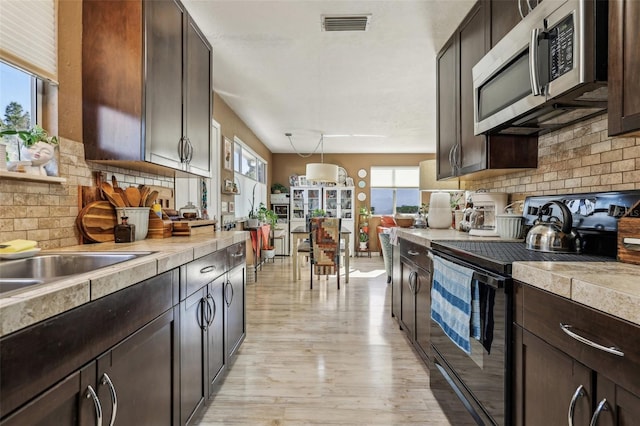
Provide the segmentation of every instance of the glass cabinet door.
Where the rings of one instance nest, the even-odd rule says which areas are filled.
[[[314,210],[322,208],[321,207],[320,189],[308,189],[308,209],[307,213],[310,215],[312,214]]]
[[[324,207],[325,212],[328,217],[338,217],[338,194],[337,190],[333,189],[329,189],[325,188]]]
[[[340,217],[344,219],[352,219],[353,217],[352,206],[352,202],[353,190],[349,189],[341,189],[340,192]]]
[[[305,189],[295,189],[292,191],[291,202],[291,219],[305,219]]]

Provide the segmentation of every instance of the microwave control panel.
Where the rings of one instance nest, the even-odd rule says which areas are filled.
[[[569,72],[573,69],[574,57],[574,27],[573,14],[572,13],[549,31],[550,75],[550,82]]]

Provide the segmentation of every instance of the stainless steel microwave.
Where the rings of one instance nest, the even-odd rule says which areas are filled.
[[[608,2],[604,0],[544,0],[487,53],[472,69],[474,96],[474,129],[476,135],[486,133],[525,135],[548,132],[606,111],[607,105]]]

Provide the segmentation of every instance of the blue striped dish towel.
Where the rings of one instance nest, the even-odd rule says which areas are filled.
[[[431,293],[431,318],[438,323],[447,336],[461,349],[467,354],[471,353],[470,337],[472,333],[471,323],[472,311],[472,284],[473,270],[438,257],[434,255],[433,283]]]

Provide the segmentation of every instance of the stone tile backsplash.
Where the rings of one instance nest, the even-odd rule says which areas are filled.
[[[165,186],[173,189],[174,183],[173,178],[134,171],[86,162],[84,158],[84,147],[82,143],[61,138],[59,148],[59,175],[67,180],[65,184],[49,183],[0,178],[0,242],[15,239],[28,239],[38,241],[38,246],[45,249],[57,248],[79,244],[79,234],[75,225],[75,220],[79,210],[78,187],[84,185],[94,185],[93,172],[99,171],[110,180],[112,174],[115,175],[120,185],[124,187],[142,184]]]
[[[607,115],[602,115],[555,132],[539,137],[539,160],[537,169],[467,182],[467,189],[485,189],[511,193],[511,199],[520,199],[527,195],[536,195],[635,189],[640,189],[640,138],[630,137],[607,137]],[[0,179],[0,242],[19,238],[37,240],[41,248],[57,248],[78,244],[79,235],[74,222],[78,212],[78,185],[94,185],[92,172],[100,170],[109,181],[113,173],[122,186],[145,184],[174,187],[173,178],[89,163],[84,160],[84,144],[63,138],[60,142],[60,176],[67,179],[66,184],[54,184],[7,179]]]
[[[608,137],[607,132],[607,115],[604,114],[557,131],[540,136],[538,144],[538,169],[467,182],[467,189],[485,189],[510,193],[512,199],[520,199],[527,195],[539,195],[640,189],[640,138],[630,137]]]

